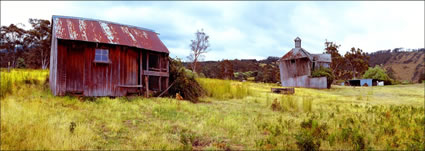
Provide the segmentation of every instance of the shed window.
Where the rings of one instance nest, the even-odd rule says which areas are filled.
[[[98,62],[103,62],[108,63],[109,61],[109,50],[107,49],[95,49],[95,60],[93,61]]]
[[[160,59],[159,55],[151,54],[149,56],[149,68],[150,70],[159,71],[159,59]]]

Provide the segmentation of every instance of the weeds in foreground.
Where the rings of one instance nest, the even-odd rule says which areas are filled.
[[[52,96],[48,89],[47,79],[48,72],[34,71],[29,70],[21,73],[30,72],[31,78],[39,81],[25,83],[24,79],[19,72],[1,73],[3,79],[3,74],[12,74],[11,89],[1,100],[1,149],[7,150],[44,149],[66,150],[73,149],[79,150],[94,149],[118,149],[122,150],[139,149],[171,150],[176,149],[210,150],[289,149],[308,149],[335,150],[344,149],[373,150],[393,149],[424,150],[425,139],[423,134],[425,122],[423,103],[423,85],[411,85],[376,87],[370,95],[367,87],[359,91],[355,89],[342,87],[328,90],[300,89],[293,95],[283,95],[273,94],[269,92],[271,85],[254,83],[242,83],[228,80],[231,89],[235,89],[237,85],[245,85],[251,92],[239,99],[234,95],[231,100],[208,97],[201,99],[208,99],[210,103],[199,103],[195,104],[185,101],[179,101],[169,98],[148,98],[138,97],[130,98],[122,97],[112,98],[102,97],[94,99],[81,99],[69,96],[61,97]],[[364,96],[371,95],[369,101],[356,99],[357,94]],[[244,90],[238,93],[244,94]],[[258,93],[253,96],[252,92]]]
[[[314,151],[319,150],[321,144],[320,140],[314,138],[310,131],[302,130],[299,134],[295,135],[295,139],[298,141],[296,143],[299,149],[303,151]]]

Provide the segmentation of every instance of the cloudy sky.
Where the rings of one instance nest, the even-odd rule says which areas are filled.
[[[424,48],[424,1],[408,2],[338,2],[330,1],[308,2],[304,1],[298,2],[277,1],[265,2],[246,1],[242,2],[221,1],[203,2],[184,1],[164,2],[138,2],[134,1],[120,2],[81,1],[71,2],[23,2],[1,1],[1,25],[24,23],[28,29],[28,18],[34,18],[51,20],[52,15],[72,16],[104,20],[148,28],[160,33],[160,38],[171,52],[170,56],[184,59],[188,56],[190,51],[189,44],[196,31],[202,28],[210,37],[211,48],[204,60],[239,59],[263,59],[269,56],[281,56],[294,47],[294,40],[298,35],[302,40],[302,47],[312,53],[323,53],[325,39],[341,44],[340,53],[344,54],[352,47],[360,48],[367,52],[390,49],[398,47],[411,48]]]

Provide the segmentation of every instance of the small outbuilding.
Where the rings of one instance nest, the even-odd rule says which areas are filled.
[[[50,65],[50,75],[49,80],[52,94],[61,96],[67,94],[86,96],[122,96],[134,94],[139,95],[144,94],[148,95],[152,93],[163,91],[168,87],[169,75],[169,63],[168,58],[169,52],[167,48],[160,40],[157,33],[152,30],[144,28],[99,20],[83,18],[63,16],[52,16],[52,33]]]
[[[321,67],[329,68],[331,61],[331,54],[311,54],[301,47],[301,40],[298,36],[295,40],[295,48],[292,49],[281,58],[279,59],[280,77],[281,81],[281,85],[285,87],[296,87],[319,88],[327,88],[327,77],[314,77],[316,78],[311,77],[312,71]]]
[[[379,81],[376,79],[354,79],[352,80],[348,80],[350,86],[370,86],[368,87],[373,86],[378,86]],[[382,81],[382,85],[383,87],[383,83]]]

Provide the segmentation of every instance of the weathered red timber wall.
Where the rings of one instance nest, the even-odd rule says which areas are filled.
[[[58,74],[60,78],[58,83],[59,89],[59,95],[63,95],[66,93],[81,94],[85,96],[122,96],[128,93],[134,93],[143,88],[131,87],[120,87],[120,85],[141,85],[139,77],[142,73],[140,71],[140,57],[142,52],[147,51],[137,48],[107,44],[98,44],[80,41],[58,40]],[[97,48],[109,49],[109,57],[110,63],[95,63],[94,60],[96,47]]]

